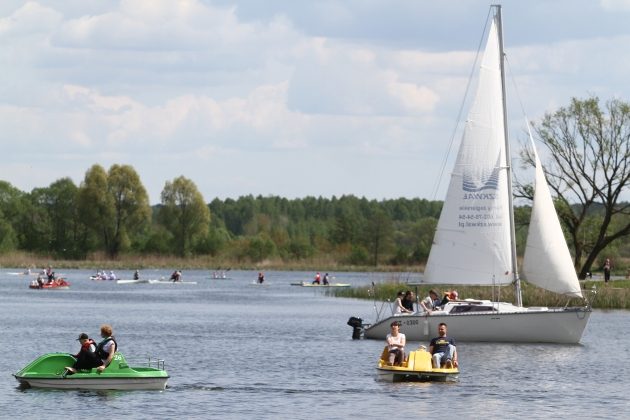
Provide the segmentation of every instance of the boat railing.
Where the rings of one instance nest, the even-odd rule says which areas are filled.
[[[145,358],[137,357],[131,360],[127,360],[128,366],[140,366],[150,368],[155,368],[161,370],[165,370],[165,361],[166,360],[150,356],[146,356]]]
[[[376,300],[374,303],[374,308],[376,312],[376,320],[373,322],[375,323],[379,322],[382,318],[387,318],[393,315],[394,315],[394,309],[392,303],[388,298],[386,301],[382,301],[380,302],[380,306],[378,309],[376,305]],[[389,314],[387,314],[387,308],[389,308]]]

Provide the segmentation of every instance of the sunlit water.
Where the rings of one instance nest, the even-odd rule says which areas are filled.
[[[291,272],[266,272],[267,286],[254,286],[257,272],[229,271],[230,280],[212,280],[208,271],[184,271],[184,279],[198,284],[155,284],[119,285],[114,282],[89,280],[90,271],[65,270],[70,290],[28,290],[28,276],[7,275],[16,269],[0,270],[0,318],[2,322],[0,372],[0,412],[3,418],[236,418],[265,419],[292,418],[308,419],[365,418],[432,418],[438,413],[461,418],[622,418],[629,413],[628,380],[630,337],[627,327],[630,321],[630,311],[594,312],[580,345],[527,345],[463,343],[458,347],[461,366],[460,382],[453,384],[391,384],[376,381],[374,367],[384,343],[372,340],[351,341],[352,329],[345,324],[350,316],[374,319],[372,302],[328,297],[324,291],[290,286],[291,282],[309,280],[313,273]],[[121,392],[21,390],[11,375],[42,353],[54,351],[78,352],[77,335],[84,331],[97,338],[100,323],[112,323],[122,353],[129,359],[139,359],[149,354],[165,359],[170,378],[166,391],[133,391]],[[389,275],[369,273],[337,273],[334,281],[359,285],[384,280]],[[169,276],[167,271],[144,271],[144,277]],[[409,349],[421,343],[411,343]]]

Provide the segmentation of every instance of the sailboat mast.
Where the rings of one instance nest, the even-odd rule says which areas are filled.
[[[505,148],[505,163],[507,175],[510,233],[510,239],[512,259],[512,270],[514,282],[516,301],[517,306],[522,306],[522,298],[520,280],[518,272],[516,246],[514,212],[512,188],[512,174],[510,144],[508,134],[506,94],[504,59],[504,49],[502,23],[501,5],[493,5],[496,11],[495,16],[499,41],[500,67],[502,98],[503,120]]]

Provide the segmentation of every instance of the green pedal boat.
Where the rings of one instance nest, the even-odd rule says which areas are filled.
[[[73,365],[76,359],[68,353],[50,353],[42,355],[14,375],[21,386],[36,388],[105,390],[162,390],[166,388],[166,384],[169,377],[164,368],[164,361],[159,359],[147,359],[147,364],[141,367],[129,366],[123,355],[117,352],[110,364],[103,372],[99,373],[96,368],[88,370],[81,370],[73,374],[68,374],[65,367]]]

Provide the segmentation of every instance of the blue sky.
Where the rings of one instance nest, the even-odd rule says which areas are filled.
[[[79,184],[90,166],[97,162],[108,169],[113,163],[134,165],[154,204],[159,202],[164,183],[182,175],[193,180],[207,201],[250,194],[278,195],[290,198],[351,194],[377,199],[405,197],[441,199],[446,180],[434,196],[437,175],[451,138],[490,4],[482,1],[322,0],[213,1],[111,0],[20,1],[4,0],[0,4],[0,143],[3,151],[0,178],[27,192],[67,176]],[[615,97],[630,101],[630,53],[630,0],[540,0],[520,1],[503,1],[505,45],[510,67],[528,116],[533,120],[570,102],[571,97],[597,96],[604,100]],[[523,134],[523,116],[518,106],[508,115],[515,143]]]

